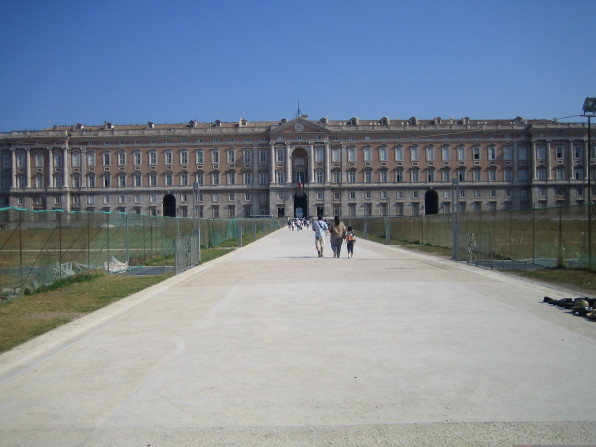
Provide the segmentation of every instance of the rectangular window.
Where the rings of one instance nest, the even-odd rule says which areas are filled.
[[[341,181],[341,172],[339,171],[333,171],[333,182],[336,183],[340,183]]]
[[[418,170],[415,170],[411,171],[411,180],[413,183],[417,183],[418,181],[419,175]]]
[[[474,171],[473,169],[473,181],[477,182],[481,181],[481,172],[479,169],[475,169]]]
[[[426,157],[427,161],[434,161],[434,148],[431,147],[427,147],[426,150]]]
[[[416,147],[412,147],[411,150],[411,161],[415,161],[414,162],[418,161],[418,148]]]
[[[519,150],[519,160],[527,160],[527,148],[525,147],[520,147]]]
[[[435,181],[434,176],[434,170],[428,170],[427,173],[427,182],[433,182]]]
[[[172,151],[165,151],[164,154],[164,161],[166,165],[172,165],[173,163],[173,158]]]
[[[348,149],[348,162],[356,162],[356,152],[355,148],[351,147],[349,148]]]
[[[367,183],[371,183],[372,181],[372,171],[368,170],[365,170],[364,173],[364,182]]]
[[[151,173],[149,176],[149,186],[154,187],[158,186],[157,185],[157,174],[155,173]]]
[[[387,181],[387,171],[385,170],[383,170],[379,172],[379,181],[382,183],[386,183]]]
[[[473,147],[473,160],[477,161],[480,160],[480,148],[478,147]]]
[[[506,182],[510,182],[512,179],[512,171],[511,169],[508,169],[504,170],[504,179]]]
[[[519,179],[521,181],[527,181],[528,179],[528,173],[526,169],[520,169],[518,173]]]
[[[199,150],[195,152],[196,160],[196,164],[203,164],[204,162],[204,154],[203,150]]]
[[[126,164],[126,153],[124,152],[119,152],[118,155],[118,166],[125,166]]]
[[[488,171],[489,177],[489,181],[491,182],[495,182],[496,180],[496,170],[494,169],[492,169]]]
[[[212,150],[211,155],[212,160],[212,164],[219,164],[220,160],[219,155],[219,150],[215,149],[216,150]]]
[[[231,164],[235,163],[235,150],[231,149],[227,150],[227,161],[230,165]]]
[[[62,154],[58,153],[55,153],[54,156],[54,166],[57,167],[61,167],[62,165]],[[108,157],[108,163],[107,163],[109,166],[109,159]],[[109,154],[108,155],[109,157]]]
[[[356,195],[355,191],[350,191],[349,194],[349,198],[350,200],[354,200],[356,199]]]
[[[445,161],[449,161],[449,147],[443,147],[442,150],[442,160]]]
[[[137,187],[141,187],[142,185],[142,175],[140,174],[135,174],[134,179],[134,186]]]
[[[465,147],[461,146],[457,148],[457,157],[458,161],[465,161]]]
[[[250,172],[247,172],[243,173],[243,182],[245,185],[249,185],[252,184],[252,175]]]
[[[276,161],[279,162],[284,162],[285,158],[285,149],[276,149]]]
[[[398,170],[397,172],[396,170],[396,183],[400,183],[403,182],[403,172],[402,170]]]
[[[259,184],[264,185],[266,185],[268,182],[268,174],[266,173],[259,173]]]
[[[557,167],[555,172],[556,174],[556,180],[565,180],[565,171],[564,167]]]
[[[395,150],[395,161],[403,161],[403,148],[401,147],[396,147]]]
[[[540,160],[545,160],[546,156],[546,150],[545,146],[540,145],[542,146],[537,146],[537,159]]]
[[[244,150],[243,151],[243,162],[247,164],[251,162],[251,151],[250,149],[246,149]]]
[[[164,177],[165,182],[165,186],[173,186],[173,175],[170,173],[166,173]]]
[[[442,181],[445,182],[449,182],[450,180],[450,171],[446,169],[444,170],[442,170]]]
[[[141,152],[135,152],[133,158],[134,156],[134,165],[136,166],[140,166],[142,163],[142,156]]]
[[[218,185],[220,184],[220,180],[219,173],[217,172],[213,172],[212,175],[212,185]]]
[[[204,185],[204,177],[205,177],[203,172],[200,172],[196,174],[196,180],[197,182],[200,186]]]
[[[319,183],[324,183],[324,171],[320,170],[317,170],[315,173],[316,178],[316,182]]]
[[[150,152],[149,155],[149,165],[153,165],[153,166],[157,164],[157,153],[155,152]]]
[[[341,160],[341,152],[339,148],[336,148],[332,149],[332,161],[335,162],[340,162]]]
[[[188,151],[184,150],[180,152],[180,163],[183,165],[187,165],[188,163]]]
[[[363,157],[365,162],[370,162],[372,161],[371,154],[371,149],[369,148],[364,148],[363,151]]]
[[[103,175],[103,186],[104,188],[108,188],[111,187],[111,178],[109,175],[105,175],[104,177]]]
[[[91,188],[95,188],[96,186],[96,179],[95,175],[92,174],[88,176],[88,186]]]
[[[316,147],[318,148],[315,148],[315,161],[318,162],[324,162],[324,148],[320,147]]]
[[[180,174],[180,180],[181,186],[188,186],[189,176],[188,178],[188,173],[184,172]]]
[[[561,145],[557,145],[555,148],[555,153],[556,159],[563,159],[564,155],[564,147]]]
[[[118,179],[118,186],[121,187],[126,187],[126,174],[119,174]]]
[[[379,161],[384,162],[388,161],[387,160],[387,149],[383,147],[381,148],[379,148]]]
[[[503,148],[503,152],[504,160],[509,161],[512,159],[512,150],[511,146],[506,146]]]
[[[356,181],[356,172],[355,170],[352,170],[348,171],[348,182],[351,183],[355,183]]]
[[[262,163],[267,163],[267,151],[265,150],[261,150],[259,153],[259,162]]]
[[[495,161],[496,159],[496,148],[492,146],[488,148],[488,160],[491,161]]]
[[[105,166],[109,166],[110,164],[111,159],[110,158],[110,153],[106,152],[104,153],[103,154],[103,165]]]
[[[76,152],[72,153],[72,166],[75,167],[80,167],[81,165],[81,155],[79,152]]]

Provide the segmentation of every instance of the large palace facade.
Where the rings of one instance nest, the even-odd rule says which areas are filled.
[[[517,118],[512,120],[432,119],[396,119],[331,121],[326,118],[314,121],[303,115],[291,120],[271,122],[229,122],[166,124],[85,126],[80,124],[35,131],[21,131],[0,134],[0,204],[36,210],[105,211],[191,217],[194,208],[204,217],[244,217],[268,215],[279,217],[326,215],[355,216],[408,215],[450,213],[455,202],[464,211],[503,210],[581,204],[588,201],[588,179],[595,176],[596,170],[589,172],[587,124]],[[593,145],[590,160],[595,162]]]

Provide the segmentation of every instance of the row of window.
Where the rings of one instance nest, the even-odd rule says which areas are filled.
[[[455,148],[457,161],[466,161],[466,151],[471,151],[471,158],[476,161],[482,160],[483,149],[478,146],[467,148],[463,145]],[[410,161],[420,161],[422,151],[416,146],[408,147]],[[423,150],[426,161],[436,161],[437,148],[428,147]],[[497,161],[498,152],[496,146],[489,146],[486,150],[486,159],[490,161]],[[314,151],[314,162],[325,162],[325,149],[317,146]],[[362,161],[367,162],[373,162],[373,149],[365,146],[362,150]],[[573,146],[573,155],[575,160],[583,160],[584,146],[579,144]],[[158,165],[158,151],[150,151],[146,154],[148,164],[154,166]],[[174,151],[166,149],[163,153],[163,161],[165,165],[173,165]],[[546,146],[540,145],[536,147],[536,160],[546,160],[547,152]],[[442,161],[450,161],[451,149],[448,145],[440,148],[440,157]],[[398,146],[394,148],[394,161],[404,161],[405,148]],[[127,153],[123,151],[116,153],[117,166],[127,166]],[[356,162],[358,150],[354,147],[347,147],[347,162]],[[237,151],[233,149],[225,150],[227,163],[237,163]],[[518,161],[528,160],[530,149],[522,146],[518,148]],[[565,156],[565,145],[556,145],[554,151],[555,159],[562,160]],[[388,162],[388,148],[381,147],[377,149],[379,162]],[[189,163],[189,150],[179,150],[178,154],[180,164],[185,165]],[[26,154],[17,152],[16,157],[16,166],[23,169],[26,165]],[[331,148],[331,162],[341,162],[341,148]],[[82,154],[74,151],[71,155],[71,162],[73,167],[80,167]],[[504,146],[501,151],[505,161],[512,160],[513,147],[509,146]],[[285,162],[286,156],[286,148],[277,148],[275,152],[277,162]],[[110,166],[112,162],[112,152],[102,152],[102,166]],[[96,166],[96,155],[94,151],[86,152],[87,166]],[[242,154],[242,163],[251,163],[252,157],[252,149],[243,149]],[[36,152],[34,159],[36,167],[44,167],[45,154]],[[143,154],[139,151],[132,153],[133,165],[141,167]],[[212,164],[217,164],[221,162],[219,149],[210,150]],[[195,155],[195,164],[201,164],[205,162],[204,150],[196,150]],[[54,153],[52,162],[57,167],[63,166],[62,153]],[[267,163],[268,150],[263,150],[258,151],[259,163]],[[11,154],[3,154],[3,168],[10,168],[11,162]]]

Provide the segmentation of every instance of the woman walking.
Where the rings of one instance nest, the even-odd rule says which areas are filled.
[[[333,222],[330,227],[330,241],[331,245],[334,255],[334,257],[339,258],[343,241],[346,235],[346,228],[344,224],[340,221],[339,216],[335,216]]]

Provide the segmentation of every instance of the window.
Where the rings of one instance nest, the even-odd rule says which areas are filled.
[[[81,165],[81,156],[80,152],[73,152],[72,155],[72,166],[75,167],[80,167]]]
[[[494,146],[490,146],[488,149],[488,160],[491,161],[495,161],[496,159],[496,149]]]
[[[371,162],[372,160],[371,153],[371,149],[367,147],[363,149],[363,157],[365,162]]]
[[[481,196],[481,191],[479,190],[475,190],[474,193],[474,197],[476,198],[480,198]]]
[[[333,182],[336,183],[340,183],[341,181],[341,171],[333,171],[332,176],[333,174]]]
[[[512,171],[511,169],[507,169],[503,171],[504,173],[504,179],[507,183],[508,182],[512,181]]]
[[[156,194],[150,194],[149,199],[150,203],[155,203],[157,202],[157,198]]]
[[[149,153],[149,165],[153,165],[153,166],[157,165],[157,153],[154,151],[150,152]]]
[[[219,150],[215,149],[211,151],[211,158],[212,164],[219,164],[220,160],[219,155]]]
[[[111,187],[111,177],[108,175],[104,175],[103,178],[103,186],[104,188],[108,188]]]
[[[134,186],[137,187],[141,187],[142,185],[142,174],[138,173],[134,175]]]
[[[435,181],[434,170],[428,170],[427,173],[427,182],[433,182]]]
[[[228,149],[227,152],[227,161],[230,165],[231,164],[235,163],[235,150],[233,149]]]
[[[418,161],[418,148],[416,147],[412,147],[411,150],[411,161]]]
[[[464,146],[460,146],[458,147],[457,148],[457,157],[458,161],[465,161],[465,148]]]
[[[348,147],[348,161],[351,162],[355,162],[356,160],[356,151],[354,147],[350,147],[349,149]]]
[[[563,159],[564,155],[564,147],[561,145],[556,145],[555,150],[555,155],[556,159]]]
[[[188,151],[186,150],[184,150],[180,152],[180,163],[184,165],[187,165],[188,163]]]
[[[157,173],[151,173],[149,176],[149,186],[154,187],[158,186],[157,185]]]
[[[556,179],[557,180],[565,180],[565,171],[564,167],[558,166],[555,171]]]
[[[547,196],[547,189],[544,187],[540,187],[539,190],[539,197],[544,198],[548,197]]]
[[[511,146],[504,146],[503,149],[503,154],[504,160],[509,161],[511,161],[512,157],[512,150]]]
[[[121,187],[126,187],[126,174],[122,173],[118,175],[118,186]]]
[[[94,197],[93,195],[89,195],[88,197],[87,195],[87,203],[90,204],[94,204],[95,202]]]
[[[348,204],[348,212],[350,216],[355,216],[356,214],[356,204],[350,203],[352,204]]]
[[[539,181],[546,181],[546,169],[544,168],[538,168],[537,171],[537,176]]]
[[[495,182],[496,180],[496,170],[494,169],[492,169],[488,171],[489,178],[489,182]]]
[[[249,149],[244,149],[243,152],[243,162],[247,164],[251,162],[251,150]]]
[[[228,172],[228,185],[235,185],[236,183],[236,173],[234,172]]]
[[[443,171],[442,169],[442,181],[445,182],[449,182],[450,180],[450,172],[448,169],[444,169]]]
[[[520,146],[518,156],[519,154],[519,160],[527,160],[527,148],[525,147],[521,147]]]
[[[355,191],[350,191],[349,194],[349,198],[350,200],[354,200],[356,199],[356,195]]]
[[[203,164],[204,162],[204,154],[203,150],[197,150],[195,154],[197,164]]]
[[[119,195],[118,198],[118,203],[124,203],[126,202],[125,197],[125,195]]]
[[[164,163],[169,166],[170,164],[171,166],[173,162],[173,158],[172,151],[165,151],[164,154]]]
[[[25,154],[21,153],[17,153],[19,154],[16,154],[16,163],[18,168],[24,168],[25,166]]]
[[[575,180],[583,180],[584,175],[583,172],[583,168],[579,167],[575,167],[577,168],[574,168],[574,176]]]
[[[23,175],[18,175],[17,178],[17,187],[23,189],[25,188],[26,184],[26,177]]]
[[[403,182],[403,170],[397,170],[395,179],[396,183],[400,183]]]
[[[259,173],[259,184],[264,185],[266,185],[268,182],[268,174],[266,173]]]
[[[315,150],[315,161],[318,162],[323,162],[324,160],[324,148],[320,147],[316,147]]]
[[[386,147],[383,147],[379,148],[379,161],[384,162],[388,161],[387,160],[387,151]]]
[[[365,199],[371,199],[371,191],[365,191]]]
[[[348,171],[348,182],[351,183],[355,183],[356,181],[356,172],[355,170],[352,170]]]
[[[111,159],[110,158],[110,153],[108,152],[104,152],[103,155],[103,165],[105,166],[109,166],[110,164]]]
[[[370,170],[365,170],[364,173],[364,182],[367,183],[371,183],[372,181],[372,171]]]
[[[528,179],[528,173],[527,169],[520,169],[518,173],[519,179],[521,181],[527,181]]]
[[[341,152],[339,148],[336,148],[332,149],[332,161],[335,162],[340,162],[341,160]]]
[[[478,182],[481,181],[481,171],[478,169],[474,169],[473,172],[473,180],[474,182]]]
[[[474,148],[473,146],[473,160],[477,161],[480,160],[480,147],[475,146]]]
[[[260,163],[267,163],[267,151],[265,150],[261,150],[259,153],[259,159]]]
[[[188,186],[188,178],[189,180],[188,173],[186,172],[184,172],[180,174],[180,182],[181,186]]]
[[[396,147],[395,150],[395,161],[403,161],[403,148],[401,147]]]
[[[219,202],[219,193],[213,193],[212,196],[212,201],[215,202]]]
[[[322,201],[324,198],[324,193],[322,192],[317,192],[316,194],[316,198],[318,201]]]
[[[205,177],[203,172],[200,172],[196,174],[196,180],[197,182],[200,186],[204,185],[204,177]]]
[[[228,196],[228,200],[229,202],[233,202],[235,199],[235,193],[229,193]],[[282,195],[282,199],[283,197],[283,193],[281,193]]]
[[[88,177],[88,182],[87,182],[89,187],[91,188],[95,188],[96,186],[96,178],[94,174],[90,174]]]
[[[441,150],[442,154],[442,160],[445,161],[449,161],[450,158],[449,147],[447,146],[444,147],[443,146]]]
[[[281,148],[283,149],[276,149],[276,161],[279,162],[284,162],[285,158],[285,149]]]
[[[285,172],[283,171],[276,171],[276,179],[277,183],[284,183],[285,181]]]
[[[583,147],[580,145],[575,145],[574,148],[574,156],[576,160],[584,158],[583,157]]]
[[[213,172],[212,175],[212,185],[219,185],[220,183],[220,176],[218,172]]]
[[[43,167],[44,165],[44,158],[43,154],[36,154],[35,157],[35,163],[36,167]]]
[[[411,182],[413,183],[417,183],[419,179],[419,174],[418,170],[412,170],[411,173]]]
[[[426,160],[429,161],[434,161],[434,148],[432,147],[427,147],[426,150]]]
[[[139,166],[143,163],[142,162],[141,156],[142,158],[141,152],[135,152],[133,155],[133,162],[135,166]]]
[[[61,167],[62,165],[62,154],[60,153],[54,153],[53,157],[54,161],[54,166],[57,167]],[[108,163],[105,164],[109,165],[109,158],[108,159]],[[107,155],[109,156],[109,154]]]
[[[324,183],[324,171],[320,170],[316,170],[315,173],[316,183]]]
[[[379,181],[382,183],[386,183],[387,181],[387,172],[386,170],[383,170],[379,171]]]
[[[545,146],[541,145],[539,146],[537,146],[537,159],[540,160],[545,160],[546,156],[546,150]]]
[[[245,192],[244,196],[244,200],[247,201],[251,201],[251,193],[249,192]]]
[[[458,169],[458,181],[461,182],[465,182],[466,178],[465,173],[466,172],[465,169]]]
[[[173,175],[171,172],[164,174],[164,185],[167,186],[173,186]]]
[[[118,155],[118,166],[125,166],[126,164],[126,153],[124,152],[119,152]]]
[[[247,172],[243,173],[243,183],[247,185],[253,184],[252,183],[252,175],[250,172]]]

